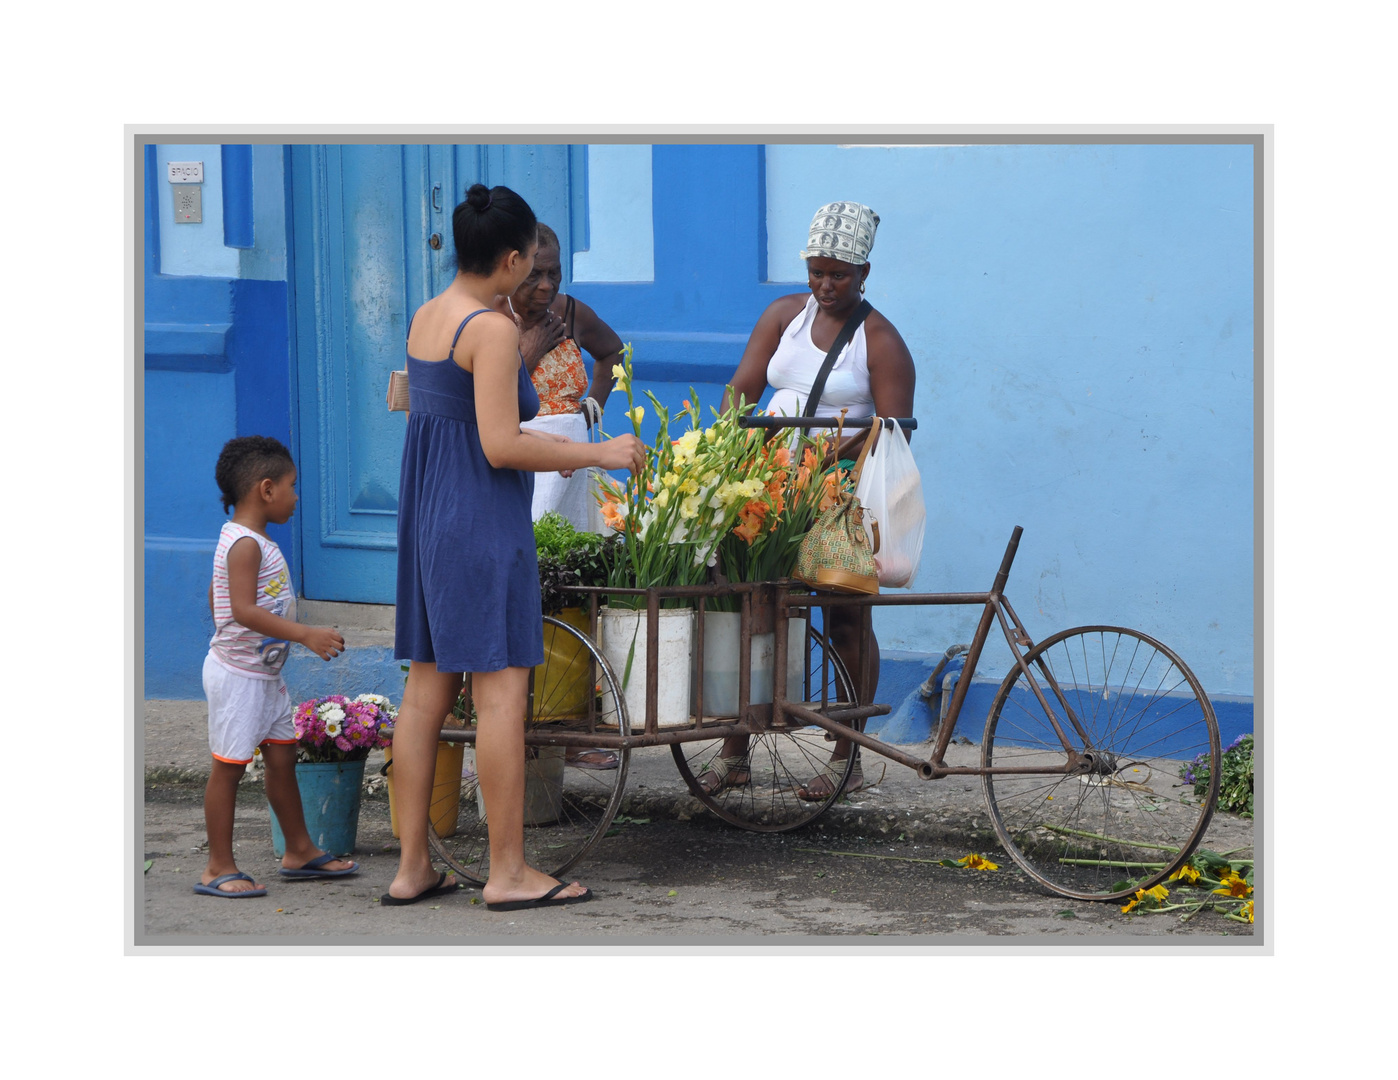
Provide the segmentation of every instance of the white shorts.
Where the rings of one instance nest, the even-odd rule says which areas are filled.
[[[210,750],[215,759],[233,764],[246,764],[252,760],[254,749],[264,743],[295,744],[294,710],[286,685],[279,675],[276,679],[264,679],[241,675],[230,670],[209,653],[203,666],[203,685],[208,703]]]

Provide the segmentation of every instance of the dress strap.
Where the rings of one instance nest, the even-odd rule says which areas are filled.
[[[575,300],[570,294],[565,297],[565,312],[564,319],[567,337],[576,340],[574,329],[575,319]]]
[[[454,360],[454,349],[464,329],[469,322],[478,315],[493,310],[490,308],[482,308],[469,314],[460,324],[454,336],[448,356],[447,360]]]

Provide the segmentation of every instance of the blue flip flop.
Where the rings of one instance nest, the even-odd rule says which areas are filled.
[[[242,872],[237,872],[217,877],[207,884],[200,883],[193,885],[193,890],[196,894],[216,896],[226,898],[247,898],[267,895],[267,890],[263,888],[250,890],[229,892],[217,888],[223,883],[233,880],[245,880],[251,882],[256,882],[254,878]]]
[[[337,860],[337,856],[330,853],[326,853],[307,862],[303,867],[294,869],[278,868],[279,875],[287,878],[300,879],[306,879],[349,876],[357,872],[359,868],[358,864],[351,861],[351,865],[348,869],[340,870],[326,870],[318,869],[329,862]]]

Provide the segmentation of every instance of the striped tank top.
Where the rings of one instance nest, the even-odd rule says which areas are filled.
[[[257,678],[273,679],[279,676],[289,650],[289,642],[283,639],[268,638],[237,623],[233,617],[227,570],[227,552],[241,537],[251,537],[261,548],[261,564],[258,572],[256,597],[258,606],[289,621],[296,621],[296,598],[291,583],[287,564],[277,544],[247,527],[229,521],[223,525],[215,551],[213,577],[215,634],[210,642],[211,653],[219,663],[237,673]]]

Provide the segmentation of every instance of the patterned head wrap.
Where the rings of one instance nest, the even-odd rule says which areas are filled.
[[[880,218],[871,208],[855,202],[834,202],[819,208],[812,221],[807,248],[800,252],[800,258],[826,257],[857,265],[866,263],[875,238],[875,234]]]

